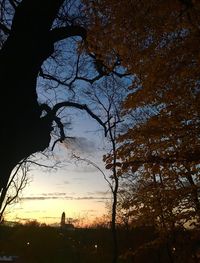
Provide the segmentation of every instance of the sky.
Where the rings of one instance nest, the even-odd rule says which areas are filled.
[[[74,153],[82,158],[86,158],[97,164],[100,168],[104,169],[102,157],[107,151],[109,147],[108,142],[104,137],[104,133],[95,120],[82,111],[67,109],[62,117],[61,121],[71,122],[70,129],[67,129],[65,135],[75,137],[75,141],[69,143],[57,144],[54,150],[54,159],[60,161],[66,166],[61,169],[51,171],[37,168],[29,173],[30,178],[30,182],[23,191],[19,202],[8,209],[6,216],[6,220],[18,221],[31,220],[37,220],[48,224],[59,223],[60,221],[62,212],[65,212],[66,217],[80,218],[85,217],[89,221],[96,217],[100,217],[107,212],[107,204],[111,199],[111,195],[109,187],[102,174],[96,169],[86,164],[78,165],[73,162],[70,157]],[[77,60],[76,44],[77,39],[73,38],[69,40],[57,42],[57,48],[60,52],[58,56],[59,65],[56,64],[56,60],[52,58],[47,59],[43,65],[44,72],[50,73],[56,77],[71,81],[74,77]],[[46,103],[51,107],[62,100],[74,101],[74,93],[69,89],[62,85],[58,85],[50,80],[39,77],[37,85],[38,103]],[[76,92],[75,101],[82,104],[87,104],[94,112],[103,113],[99,109],[87,96],[83,96],[83,91],[89,91],[88,83],[78,81],[73,84],[73,88]],[[79,70],[82,77],[92,78],[98,74],[92,69],[91,58],[88,58],[83,54],[79,60]],[[118,90],[112,97],[124,97],[124,87],[130,84],[132,80],[124,80],[122,85],[120,78],[116,83],[116,79],[110,78],[110,82],[106,85],[112,85],[111,94],[118,84]],[[108,94],[100,89],[96,94],[101,97],[101,99],[108,107]],[[90,92],[95,88],[92,85]],[[60,113],[62,116],[62,109]]]
[[[6,216],[6,220],[17,221],[36,220],[42,223],[51,224],[60,223],[62,211],[66,213],[66,218],[73,218],[81,220],[85,217],[85,223],[87,224],[97,217],[100,217],[107,212],[108,203],[110,203],[111,194],[107,183],[103,177],[102,173],[92,166],[85,162],[81,162],[71,159],[72,154],[92,160],[94,162],[106,172],[103,167],[102,156],[107,145],[103,133],[95,120],[91,119],[87,114],[74,110],[72,120],[72,129],[68,130],[69,135],[75,136],[77,141],[68,143],[58,143],[54,150],[54,160],[60,161],[62,167],[55,170],[37,167],[33,167],[29,173],[29,183],[23,191],[19,202],[9,207]]]
[[[72,218],[79,219],[86,218],[85,223],[89,223],[94,219],[108,213],[109,208],[107,204],[111,204],[111,194],[110,189],[101,172],[86,163],[79,164],[70,158],[73,153],[82,158],[87,158],[99,166],[109,176],[109,170],[105,171],[104,165],[102,161],[103,154],[108,153],[109,145],[108,139],[105,138],[103,128],[85,112],[77,109],[66,108],[63,112],[63,108],[59,112],[62,123],[66,122],[70,122],[70,127],[65,132],[65,136],[76,138],[75,140],[66,141],[62,144],[58,143],[54,149],[54,160],[60,161],[64,167],[53,171],[38,168],[29,172],[30,182],[23,191],[19,202],[11,207],[7,211],[6,220],[19,221],[34,220],[48,224],[60,223],[62,213],[65,212],[67,218]],[[119,99],[123,98],[127,92],[126,89],[131,83],[131,77],[124,80],[120,79],[117,80],[111,77],[107,82],[99,83],[95,86],[96,96],[100,99],[104,106],[93,101],[96,97],[88,94],[92,94],[94,87],[78,82],[75,88],[76,92],[75,101],[82,104],[87,104],[93,112],[103,117],[105,122],[107,114],[103,107],[109,108],[109,100],[112,96],[113,104],[112,106],[114,111]],[[74,94],[61,85],[54,87],[54,84],[47,80],[41,80],[39,77],[37,90],[39,103],[46,103],[51,107],[62,100],[74,101]],[[51,60],[46,66],[53,66]],[[72,45],[68,45],[65,50],[70,49]],[[66,72],[63,68],[60,72]],[[69,56],[74,57],[72,52]],[[52,142],[57,139],[54,137]],[[109,90],[106,89],[109,85]],[[106,85],[101,87],[100,85]]]

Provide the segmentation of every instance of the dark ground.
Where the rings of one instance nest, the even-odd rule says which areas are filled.
[[[24,226],[20,225],[14,227],[0,226],[0,255],[17,255],[19,257],[17,262],[22,263],[108,263],[112,263],[112,238],[110,230],[105,228],[64,230],[57,228],[45,226]],[[120,229],[118,233],[120,252],[119,263],[194,263],[200,262],[198,258],[198,249],[200,246],[200,231],[178,231],[166,239],[159,239],[152,227],[150,228],[139,228],[129,231]]]

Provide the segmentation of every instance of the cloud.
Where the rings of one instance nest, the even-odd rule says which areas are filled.
[[[21,198],[22,201],[39,201],[55,199],[75,200],[88,200],[103,201],[110,199],[109,197],[103,196],[91,196],[93,195],[85,196],[77,196],[79,197],[71,196],[66,196],[65,193],[56,193],[56,196],[55,193],[49,193],[47,194],[43,194],[40,196],[26,196]]]
[[[85,163],[80,163],[80,164],[74,167],[74,171],[80,173],[94,173],[98,171],[97,168],[94,167],[90,165],[88,165]]]
[[[92,195],[103,196],[110,196],[110,192],[108,191],[97,191],[93,192],[87,192],[88,195]]]
[[[48,200],[65,199],[69,200],[73,199],[72,197],[68,196],[33,196],[35,197],[31,196],[25,196],[27,197],[23,197],[19,200],[26,201],[35,201],[39,200],[38,201]]]
[[[90,196],[86,196],[82,197],[75,197],[74,200],[106,200],[109,198],[102,196],[98,197]]]
[[[92,211],[92,213],[98,211],[95,209],[84,209],[80,210],[83,212],[87,212],[91,213]]]
[[[82,181],[86,179],[84,178],[78,177],[74,177],[76,178],[73,178],[73,180]]]
[[[59,196],[64,196],[67,194],[64,192],[52,192],[50,193],[42,193],[43,196],[56,196],[54,197]]]
[[[66,185],[70,184],[70,182],[68,181],[64,181],[63,184]]]
[[[42,216],[39,218],[50,219],[60,219],[60,217],[56,216]]]
[[[46,212],[46,210],[42,210],[36,209],[38,210],[32,210],[24,211],[25,214],[40,213],[42,213]]]
[[[33,197],[27,196],[29,197],[24,197],[20,198],[20,200],[25,201],[39,200],[44,200],[48,198],[44,197]]]
[[[38,196],[27,196],[20,198],[23,202],[24,201],[41,200],[55,199],[70,198],[72,197],[67,197],[65,192],[51,192],[49,193],[43,193]]]
[[[69,185],[70,183],[70,182],[66,180],[61,183],[54,184],[57,186]]]
[[[95,151],[96,151],[96,146],[94,142],[87,139],[88,138],[82,137],[74,137],[70,139],[65,139],[64,143],[63,144],[67,149],[72,151],[74,153],[91,153]]]
[[[16,220],[23,221],[29,221],[30,219],[31,218],[18,217],[16,217]]]

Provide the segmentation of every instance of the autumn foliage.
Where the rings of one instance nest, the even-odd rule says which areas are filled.
[[[124,101],[121,116],[125,123],[126,129],[119,134],[117,151],[118,160],[116,164],[119,177],[123,178],[121,203],[120,209],[128,211],[132,218],[132,222],[136,223],[154,225],[165,231],[171,231],[177,225],[184,227],[192,223],[198,224],[200,207],[199,198],[199,183],[200,139],[199,135],[200,127],[200,108],[199,104],[200,98],[199,62],[200,56],[199,48],[200,36],[200,1],[186,1],[182,0],[168,1],[129,1],[104,0],[100,1],[87,1],[87,11],[92,21],[88,37],[88,49],[97,53],[103,62],[111,69],[116,61],[116,57],[120,58],[120,62],[134,78],[130,88],[130,92]],[[112,154],[108,154],[104,159],[107,169],[112,169],[113,165]]]

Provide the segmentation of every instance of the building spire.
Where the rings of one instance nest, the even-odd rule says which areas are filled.
[[[65,225],[65,212],[63,212],[61,216],[61,227],[64,227]]]

